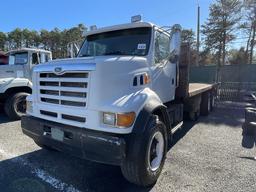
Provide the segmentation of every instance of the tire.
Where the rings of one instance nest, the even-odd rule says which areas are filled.
[[[202,94],[201,106],[200,107],[201,115],[206,116],[208,115],[211,109],[211,96],[209,92],[206,92]]]
[[[242,142],[242,147],[248,149],[252,149],[254,147],[255,143],[255,138],[253,136],[249,136],[245,135],[244,137],[243,135]]]
[[[244,123],[242,127],[243,128],[242,135],[243,135],[242,142],[242,147],[247,149],[251,149],[255,146],[256,140],[256,123],[252,122],[248,123]]]
[[[252,108],[247,108],[245,111],[245,122],[247,123],[252,122],[256,122],[256,109]]]
[[[149,120],[146,127],[146,131],[139,135],[133,135],[131,136],[128,150],[126,158],[121,166],[121,169],[124,176],[128,181],[134,184],[145,187],[151,186],[155,184],[162,170],[164,163],[166,155],[167,149],[167,142],[168,142],[166,126],[159,120],[158,116],[152,115]],[[159,142],[157,144],[157,137]],[[152,158],[155,158],[151,161],[151,160]]]
[[[26,111],[26,97],[30,94],[23,92],[19,92],[21,93],[16,93],[10,96],[5,102],[4,108],[5,112],[10,119],[13,120],[18,120],[22,117],[21,116],[25,115]]]
[[[198,120],[200,116],[200,110],[199,110],[195,112],[194,111],[190,112],[189,113],[189,120],[194,121],[194,122]]]
[[[245,122],[242,127],[243,129],[242,135],[245,136],[252,136],[256,137],[256,122]]]
[[[215,97],[213,93],[212,93],[210,97],[210,111],[213,111],[215,106]]]

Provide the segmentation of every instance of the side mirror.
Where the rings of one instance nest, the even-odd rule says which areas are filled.
[[[168,60],[171,62],[169,63],[177,63],[179,59],[180,52],[181,40],[181,26],[179,24],[175,24],[174,26],[173,24],[170,40],[170,52]]]

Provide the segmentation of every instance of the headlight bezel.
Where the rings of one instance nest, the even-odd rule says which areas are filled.
[[[103,119],[102,120],[103,124],[113,126],[115,126],[116,122],[116,114],[115,113],[107,112],[103,112]]]
[[[119,113],[107,112],[103,112],[102,115],[102,123],[109,126],[119,128],[128,128],[132,126],[133,125],[136,118],[136,114],[135,112]],[[110,121],[106,121],[106,117],[110,117],[111,116],[112,120],[111,124]]]

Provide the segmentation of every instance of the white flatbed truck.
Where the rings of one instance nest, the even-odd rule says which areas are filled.
[[[18,49],[12,50],[6,53],[6,57],[9,63],[0,66],[0,103],[4,105],[4,110],[8,117],[12,120],[16,120],[20,119],[20,117],[26,113],[26,97],[32,93],[32,86],[31,79],[32,69],[36,64],[47,62],[51,60],[52,55],[50,51],[39,49],[25,48]]]
[[[172,139],[173,130],[181,126],[183,121],[183,114],[188,113],[190,118],[196,120],[200,113],[206,116],[212,108],[214,97],[214,86],[206,84],[188,84],[188,64],[182,61],[183,56],[180,52],[181,43],[180,38],[181,27],[177,24],[172,27],[170,33],[166,30],[151,23],[137,21],[131,23],[98,29],[88,32],[77,58],[58,60],[35,67],[33,73],[33,94],[27,97],[27,115],[22,117],[21,125],[23,132],[34,140],[39,146],[50,149],[55,149],[75,156],[93,161],[120,166],[124,177],[129,181],[141,186],[150,186],[156,182],[162,170],[168,148],[168,144]]]

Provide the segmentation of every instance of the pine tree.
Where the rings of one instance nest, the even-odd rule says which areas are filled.
[[[236,30],[241,19],[241,8],[242,4],[240,0],[215,0],[217,1],[210,6],[210,10],[209,17],[203,26],[202,32],[205,37],[205,48],[214,52],[217,56],[217,62],[218,66],[225,64],[226,58],[226,52],[227,46],[230,42],[234,40],[236,36],[235,30]]]

